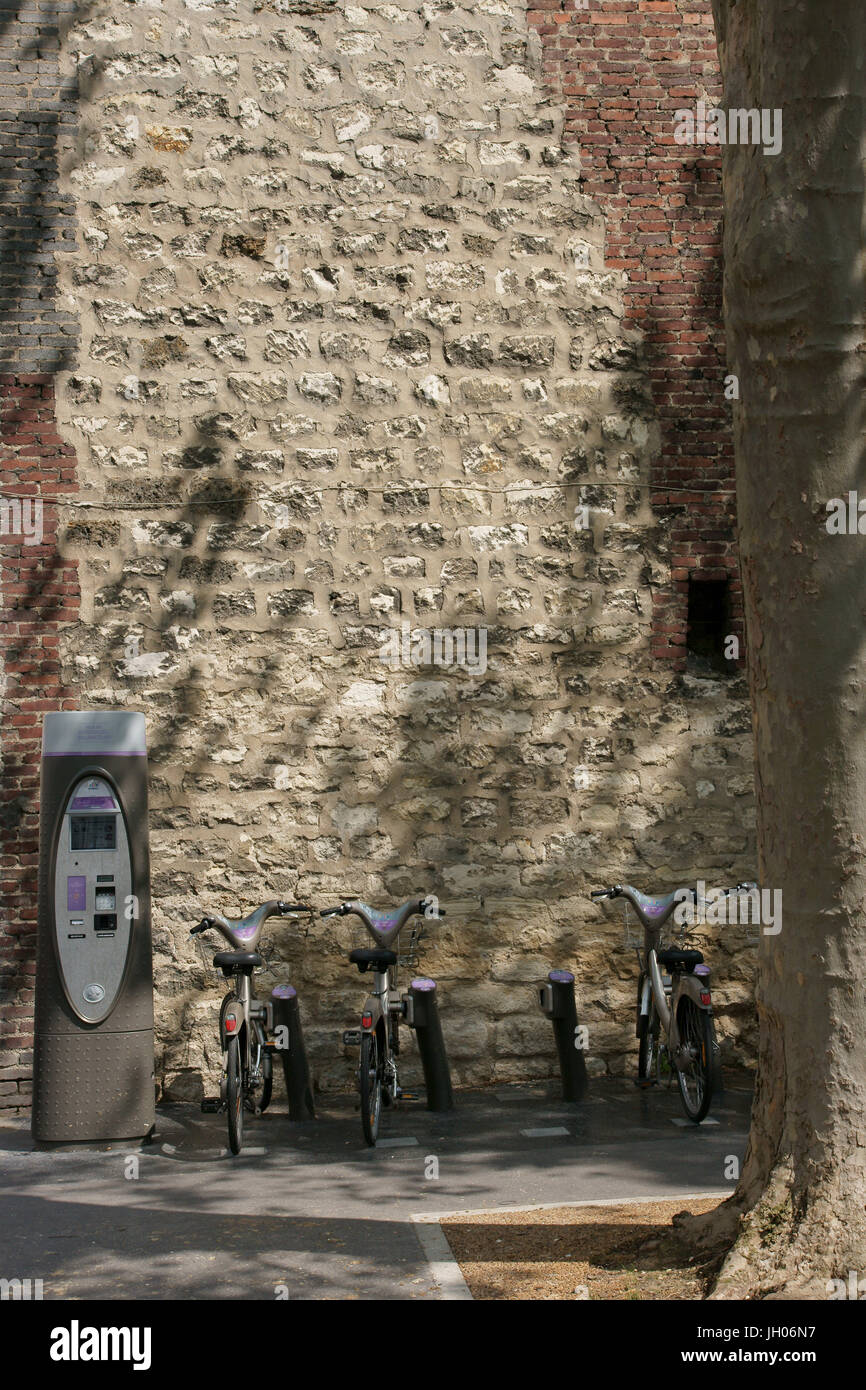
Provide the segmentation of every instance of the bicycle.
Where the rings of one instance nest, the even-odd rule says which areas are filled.
[[[363,1135],[370,1147],[376,1145],[382,1106],[393,1106],[403,1095],[398,1079],[396,1060],[399,1054],[399,1022],[401,1018],[411,1023],[406,998],[392,1003],[391,994],[396,988],[397,964],[412,965],[423,928],[414,928],[409,952],[401,959],[393,948],[405,923],[414,916],[422,916],[425,920],[438,920],[446,915],[433,897],[408,900],[392,912],[377,910],[356,899],[319,912],[321,918],[353,914],[361,919],[377,944],[374,948],[360,948],[350,951],[348,959],[363,973],[373,971],[373,988],[363,1007],[360,1029],[343,1031],[342,1039],[344,1046],[360,1045],[358,1079]]]
[[[626,944],[636,949],[640,970],[638,989],[636,1031],[639,1042],[637,1085],[648,1087],[660,1082],[663,1056],[676,1073],[683,1109],[690,1120],[699,1124],[708,1113],[717,1081],[718,1059],[709,976],[702,952],[684,947],[660,949],[661,930],[679,903],[697,903],[697,892],[691,888],[681,888],[663,896],[646,896],[629,885],[616,885],[612,888],[590,892],[591,900],[623,897],[633,906],[643,930],[643,955],[639,941],[629,938]],[[723,891],[727,894],[752,889],[756,885],[744,883]]]
[[[215,952],[211,963],[236,984],[222,1000],[219,1025],[221,1049],[225,1058],[218,1099],[202,1101],[201,1108],[206,1114],[227,1111],[229,1143],[232,1154],[240,1154],[243,1143],[245,1111],[258,1115],[266,1110],[271,1100],[273,1083],[273,1052],[277,1046],[273,1033],[272,1004],[257,1000],[252,987],[252,972],[264,964],[262,956],[255,949],[267,918],[314,911],[309,905],[287,903],[281,900],[269,900],[243,919],[232,920],[213,912],[191,929],[190,936],[196,936],[215,928],[235,949]]]

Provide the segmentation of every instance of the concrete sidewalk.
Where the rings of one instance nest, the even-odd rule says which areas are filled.
[[[420,1100],[383,1113],[380,1143],[374,1151],[365,1146],[353,1097],[325,1097],[315,1122],[292,1124],[278,1103],[258,1120],[249,1117],[244,1154],[235,1159],[227,1151],[225,1119],[182,1104],[160,1107],[154,1142],[35,1152],[26,1122],[0,1126],[0,1277],[42,1279],[45,1299],[275,1299],[437,1299],[449,1294],[437,1283],[412,1220],[414,1214],[600,1199],[655,1197],[733,1190],[724,1173],[727,1159],[745,1152],[751,1093],[729,1088],[701,1127],[685,1123],[675,1090],[642,1092],[624,1080],[594,1083],[589,1098],[577,1106],[560,1102],[556,1083],[457,1093],[457,1109],[446,1117],[427,1112]]]

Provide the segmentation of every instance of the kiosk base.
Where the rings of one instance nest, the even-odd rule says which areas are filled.
[[[38,1035],[36,1042],[41,1083],[34,1095],[32,1130],[34,1139],[42,1143],[78,1142],[145,1137],[155,1124],[154,1088],[152,1061],[148,1078],[142,1076],[142,1059],[146,1049],[152,1046],[151,1029],[125,1033],[110,1033]]]

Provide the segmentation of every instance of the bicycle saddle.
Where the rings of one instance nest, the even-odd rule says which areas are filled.
[[[237,970],[242,972],[263,966],[263,959],[258,953],[252,952],[236,951],[232,952],[218,952],[213,957],[213,964],[227,975]]]
[[[369,969],[384,971],[397,963],[397,955],[394,951],[382,948],[361,948],[350,951],[349,956],[350,962],[356,964],[360,973],[364,973]]]
[[[656,954],[658,963],[671,969],[691,973],[696,965],[703,964],[704,958],[702,952],[696,949],[670,949],[658,950]]]
[[[650,929],[658,928],[665,922],[682,899],[678,895],[680,889],[664,895],[651,896],[643,894],[630,885],[623,885],[622,893],[632,904],[643,926]]]

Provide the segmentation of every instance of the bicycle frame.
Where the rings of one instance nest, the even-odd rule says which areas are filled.
[[[370,1024],[365,1026],[362,1022],[362,1031],[376,1031],[380,1019],[387,1024],[389,1015],[390,995],[390,971],[381,972],[375,971],[373,975],[373,988],[370,994],[366,998],[362,1013],[363,1018],[370,1018]]]
[[[401,1097],[395,1058],[399,1055],[399,1019],[404,1016],[411,1026],[408,1002],[392,1003],[391,995],[397,988],[397,971],[400,961],[397,944],[400,933],[411,917],[435,915],[437,919],[446,915],[435,897],[429,896],[408,899],[394,911],[382,911],[358,900],[348,900],[319,912],[322,918],[354,914],[360,918],[376,944],[376,948],[355,948],[348,954],[361,973],[373,972],[373,989],[367,996],[362,1013],[360,1030],[343,1030],[343,1046],[361,1045],[357,1072],[365,1140],[371,1147],[376,1144],[381,1106],[396,1103]],[[413,930],[413,945],[403,963],[409,965],[418,938]]]
[[[206,915],[189,933],[195,937],[216,928],[234,949],[215,953],[213,963],[230,983],[220,1007],[219,1036],[223,1062],[218,1100],[206,1098],[200,1103],[204,1113],[227,1112],[230,1149],[239,1154],[243,1145],[243,1116],[245,1109],[259,1116],[270,1103],[273,1085],[273,1062],[268,1035],[273,1033],[274,1004],[260,1002],[253,993],[252,972],[265,963],[255,949],[266,921],[276,915],[287,916],[296,912],[313,912],[307,904],[293,904],[280,899],[270,899],[242,919],[228,919],[217,913]]]
[[[684,997],[689,997],[698,1009],[706,1013],[712,1013],[712,1004],[704,1001],[709,995],[708,987],[704,979],[689,972],[675,971],[671,973],[671,991],[669,1004],[661,968],[656,955],[662,928],[648,928],[644,927],[644,944],[645,960],[639,958],[644,979],[641,992],[640,1017],[649,1017],[651,995],[658,1013],[662,1029],[668,1039],[670,1056],[679,1071],[681,1063],[681,1040],[677,1020],[679,1002]]]
[[[236,1035],[239,1039],[241,1064],[244,1077],[250,1088],[255,1089],[262,1076],[262,1057],[266,1042],[266,1032],[271,1031],[272,1021],[269,1017],[270,1005],[259,1001],[253,992],[251,974],[239,973],[233,977],[234,988],[227,993],[221,1004],[219,1026],[220,1043],[223,1054],[227,1051],[229,1038]],[[224,1068],[220,1083],[220,1100],[226,1102],[226,1073]],[[230,1020],[234,1020],[234,1027],[230,1026]],[[255,1062],[252,1056],[255,1045]]]
[[[640,969],[636,1030],[639,1041],[637,1085],[653,1085],[652,1069],[655,1064],[655,1080],[659,1080],[659,1064],[663,1049],[676,1075],[686,1116],[698,1125],[706,1118],[714,1091],[721,1079],[719,1049],[715,1038],[709,972],[700,951],[686,948],[681,940],[681,945],[660,950],[662,928],[680,903],[697,900],[696,890],[689,888],[658,896],[647,896],[630,885],[615,884],[611,888],[591,891],[591,900],[626,898],[636,912],[643,929],[643,953],[634,938],[626,943],[635,947]],[[737,892],[750,885],[742,884],[727,892]],[[661,971],[665,966],[670,973],[666,980]],[[664,1050],[659,1043],[660,1034],[665,1038]]]
[[[380,972],[373,972],[373,989],[366,999],[363,1007],[361,1033],[373,1033],[378,1035],[381,1045],[381,1053],[384,1067],[393,1069],[393,1031],[391,1011],[391,970]]]

